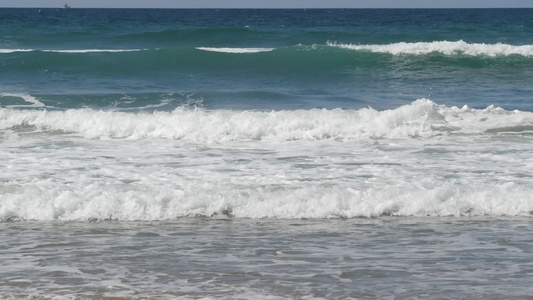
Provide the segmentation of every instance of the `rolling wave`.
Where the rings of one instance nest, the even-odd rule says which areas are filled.
[[[26,109],[0,108],[0,137],[6,146],[2,151],[9,171],[20,175],[15,177],[8,172],[0,177],[0,222],[19,220],[170,220],[182,217],[245,218],[345,218],[395,216],[532,216],[533,210],[529,148],[533,130],[533,113],[507,110],[492,106],[482,109],[439,105],[426,98],[394,109],[379,111],[372,109],[317,109],[286,111],[211,110],[180,108],[171,112],[133,113],[79,109],[48,111],[37,108]],[[38,104],[41,100],[24,97],[29,104]]]
[[[90,109],[74,109],[63,111],[0,109],[0,131],[31,127],[37,131],[48,131],[72,133],[91,139],[111,138],[116,139],[143,139],[162,138],[197,143],[221,143],[239,141],[265,141],[279,143],[301,140],[333,140],[340,141],[364,139],[401,138],[430,138],[436,136],[455,134],[490,134],[506,132],[530,132],[533,127],[533,112],[509,111],[491,106],[484,109],[472,109],[466,106],[461,108],[439,105],[427,99],[421,99],[409,104],[390,110],[378,111],[371,108],[356,109],[318,109],[287,111],[247,111],[191,109],[187,107],[179,108],[171,112],[133,113],[106,111],[98,111]],[[41,102],[27,100],[36,104]]]
[[[403,42],[387,44],[370,44],[366,45],[356,44],[348,44],[333,42],[328,42],[322,45],[318,44],[309,45],[299,44],[292,47],[272,48],[274,47],[215,47],[201,46],[190,48],[162,48],[142,49],[138,48],[134,49],[0,49],[0,54],[7,54],[21,52],[40,52],[81,54],[86,53],[125,53],[129,52],[166,53],[170,52],[176,54],[189,53],[193,49],[208,52],[215,52],[233,54],[241,54],[270,52],[285,53],[294,52],[298,53],[316,51],[322,54],[332,54],[332,52],[328,52],[328,48],[337,48],[358,51],[377,53],[385,53],[395,55],[425,55],[434,53],[438,53],[450,56],[452,55],[485,56],[492,57],[518,55],[519,56],[529,57],[533,56],[533,45],[523,45],[472,43],[468,43],[462,40],[457,41],[447,41],[419,42],[411,43]]]
[[[433,53],[438,53],[446,55],[490,56],[491,57],[517,55],[528,57],[533,56],[533,45],[518,45],[500,44],[468,43],[462,40],[457,41],[446,41],[426,42],[408,43],[404,42],[381,45],[360,45],[336,43],[328,43],[329,46],[358,51],[367,51],[377,53],[387,53],[395,55],[425,55]]]
[[[392,216],[516,216],[530,217],[533,211],[533,203],[531,199],[531,187],[521,185],[499,184],[492,186],[462,186],[453,182],[443,183],[427,183],[425,187],[405,182],[396,186],[376,187],[364,190],[344,186],[324,187],[288,187],[227,186],[212,188],[206,186],[182,185],[147,183],[128,186],[117,182],[85,182],[82,178],[79,182],[62,185],[55,185],[51,182],[43,181],[24,186],[14,185],[0,187],[0,193],[3,197],[0,207],[0,222],[16,220],[61,220],[82,221],[105,220],[172,220],[177,218],[203,216],[207,217],[264,218],[293,219],[302,218],[350,218]]]
[[[117,73],[132,74],[149,71],[174,72],[178,70],[198,70],[205,69],[209,71],[244,69],[254,70],[258,73],[263,72],[290,72],[306,74],[310,71],[335,70],[362,66],[366,68],[379,67],[392,67],[396,64],[408,63],[415,65],[437,64],[468,68],[472,66],[490,66],[515,67],[531,65],[533,61],[533,45],[516,46],[504,44],[473,44],[462,41],[453,42],[441,41],[428,43],[400,43],[381,45],[360,45],[333,43],[318,45],[297,45],[290,47],[275,48],[267,47],[212,47],[129,49],[0,49],[0,63],[14,71],[76,70],[80,72]],[[434,59],[435,54],[440,55],[439,61]],[[390,55],[397,58],[392,59]]]

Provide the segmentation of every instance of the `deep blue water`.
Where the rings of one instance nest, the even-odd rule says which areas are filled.
[[[144,107],[168,99],[168,104],[158,109],[171,110],[193,99],[208,108],[265,109],[354,108],[369,107],[388,110],[421,98],[428,98],[440,104],[483,108],[492,104],[508,109],[533,110],[530,103],[533,56],[533,23],[529,17],[533,9],[396,10],[207,10],[19,9],[1,9],[0,14],[0,77],[2,94],[24,94],[35,96],[47,106],[59,109],[89,107],[108,109],[125,95],[136,100],[130,107]],[[368,49],[356,50],[346,46],[367,45]],[[237,47],[247,53],[229,53]],[[204,51],[202,47],[223,52]],[[2,99],[2,105],[8,104],[8,99]]]

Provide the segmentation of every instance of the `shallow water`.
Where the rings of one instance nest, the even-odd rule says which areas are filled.
[[[182,299],[317,299],[382,298],[500,299],[505,298],[528,299],[533,292],[533,264],[530,260],[533,250],[531,218],[411,218],[384,217],[377,219],[311,220],[272,220],[185,218],[169,222],[0,222],[1,277],[0,294],[7,296],[71,297],[94,299],[104,297]]]

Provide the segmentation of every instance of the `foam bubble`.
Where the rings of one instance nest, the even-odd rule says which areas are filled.
[[[533,45],[521,45],[519,46],[499,43],[495,44],[475,43],[468,43],[462,40],[457,41],[446,41],[424,42],[409,43],[405,42],[395,43],[383,45],[360,45],[346,44],[328,43],[329,46],[337,47],[347,49],[361,51],[367,51],[379,53],[389,53],[395,55],[402,55],[406,54],[417,55],[423,55],[431,53],[440,53],[446,55],[453,55],[462,54],[472,56],[477,56],[484,55],[492,57],[501,56],[517,55],[526,56],[533,56]]]

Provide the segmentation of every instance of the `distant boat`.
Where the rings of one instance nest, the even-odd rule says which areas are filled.
[[[70,9],[71,8],[68,4],[64,4],[63,7],[63,9]]]

